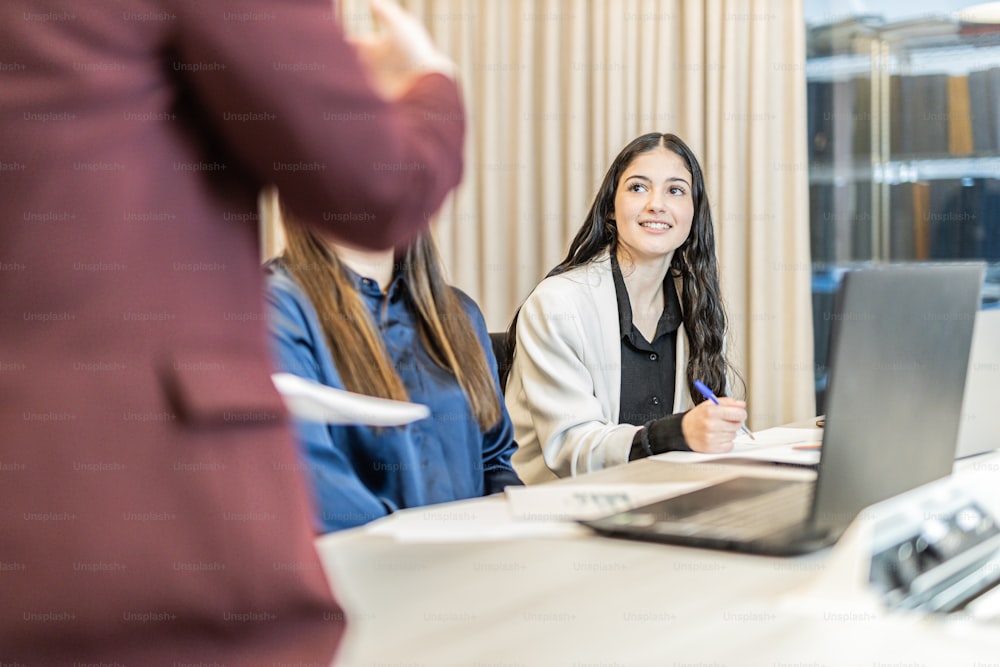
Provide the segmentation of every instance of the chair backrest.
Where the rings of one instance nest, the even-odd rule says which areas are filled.
[[[489,335],[495,358],[497,362],[499,374],[501,381],[501,389],[505,391],[505,379],[510,367],[511,360],[506,356],[505,344],[506,332],[490,332]]]

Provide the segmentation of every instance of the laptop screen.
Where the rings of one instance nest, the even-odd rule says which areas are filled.
[[[845,274],[833,313],[829,387],[826,408],[826,423],[812,519],[813,527],[840,532],[864,507],[949,474],[952,469],[975,314],[979,304],[984,267],[976,264],[907,264],[852,271]]]

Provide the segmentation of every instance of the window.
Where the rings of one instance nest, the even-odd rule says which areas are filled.
[[[846,16],[833,2],[806,1],[807,39],[807,89],[813,303],[815,339],[817,410],[823,412],[831,308],[840,277],[851,268],[872,263],[981,260],[988,263],[982,308],[1000,308],[1000,24],[972,23],[961,10],[968,2],[861,2],[864,10]]]

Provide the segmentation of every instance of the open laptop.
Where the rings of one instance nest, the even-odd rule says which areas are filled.
[[[807,482],[742,476],[655,503],[584,523],[601,534],[660,542],[773,555],[793,555],[816,550],[834,543],[864,507],[950,474],[954,459],[970,347],[983,277],[983,266],[970,264],[937,265],[915,264],[856,270],[846,273],[836,299],[832,322],[826,421],[816,481]]]
[[[975,324],[968,367],[956,453],[956,458],[964,458],[1000,448],[1000,310],[983,310],[976,314]]]

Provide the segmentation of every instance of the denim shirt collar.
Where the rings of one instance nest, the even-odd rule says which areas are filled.
[[[344,264],[342,264],[345,273],[359,294],[369,298],[380,299],[387,296],[391,302],[397,301],[407,288],[406,280],[404,274],[399,271],[395,271],[392,280],[384,293],[377,282],[372,279],[359,274]]]

